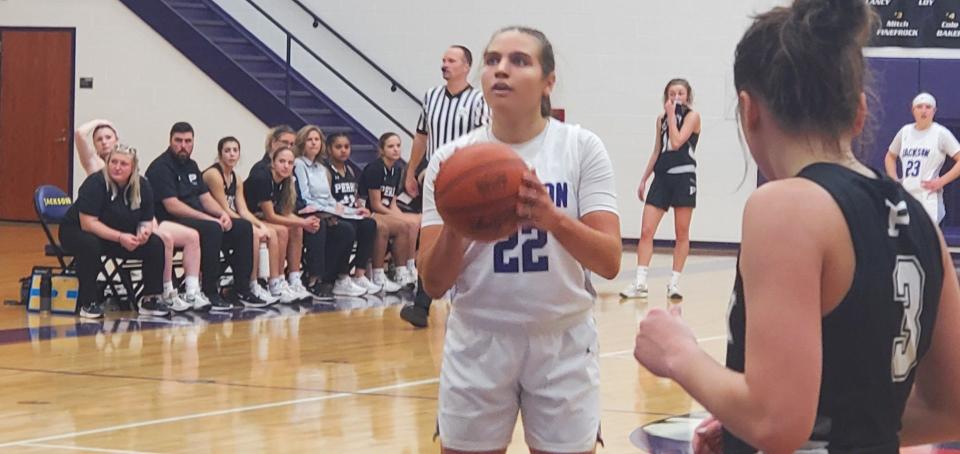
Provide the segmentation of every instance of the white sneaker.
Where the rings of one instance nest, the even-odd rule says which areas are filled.
[[[620,296],[627,299],[634,298],[646,298],[648,295],[648,289],[646,284],[642,284],[634,282],[620,292]]]
[[[676,285],[668,285],[667,288],[667,295],[669,299],[681,299],[683,298],[681,292],[680,294],[679,287]]]
[[[301,299],[299,296],[292,291],[286,280],[279,280],[277,285],[271,287],[270,293],[275,300],[283,304],[289,304],[297,301]]]
[[[359,287],[365,290],[369,294],[373,294],[378,293],[384,288],[376,283],[375,283],[370,280],[364,275],[362,276],[352,278],[354,284]]]
[[[348,296],[357,297],[366,294],[366,290],[354,284],[352,279],[348,277],[343,277],[336,281],[333,288],[333,294],[339,296]]]
[[[401,290],[403,286],[389,279],[384,273],[380,275],[374,275],[373,279],[373,283],[382,287],[383,291],[387,293],[395,293]]]
[[[269,305],[275,304],[278,300],[271,293],[258,283],[253,283],[250,287],[251,293],[265,302]]]
[[[292,283],[288,282],[288,287],[293,294],[296,295],[299,300],[312,300],[315,296],[307,290],[299,280]]]
[[[395,271],[394,277],[394,281],[402,287],[414,287],[416,283],[416,279],[412,275],[409,270],[405,267],[397,267]]]
[[[207,297],[203,293],[199,291],[193,294],[187,294],[184,299],[186,303],[190,304],[194,310],[203,310],[209,307],[211,303]]]
[[[167,305],[173,312],[184,312],[193,308],[193,305],[189,303],[180,297],[176,290],[172,290],[164,293],[161,298],[163,303]]]

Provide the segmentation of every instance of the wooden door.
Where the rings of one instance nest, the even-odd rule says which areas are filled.
[[[36,221],[32,199],[35,188],[43,184],[55,184],[71,194],[72,150],[72,100],[74,53],[74,34],[72,30],[0,30],[0,220]]]

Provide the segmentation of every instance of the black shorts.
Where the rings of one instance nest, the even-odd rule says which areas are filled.
[[[697,186],[695,173],[683,173],[681,174],[656,174],[646,198],[646,203],[666,211],[671,207],[696,207],[696,198]]]

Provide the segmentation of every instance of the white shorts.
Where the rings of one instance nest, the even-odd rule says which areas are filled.
[[[598,346],[596,322],[590,315],[572,327],[550,332],[531,333],[514,331],[489,331],[470,326],[457,318],[454,311],[447,323],[440,380],[438,426],[443,447],[464,451],[492,451],[507,447],[514,431],[518,410],[522,415],[526,444],[537,450],[557,452],[581,452],[594,450],[599,437],[600,417]]]
[[[941,192],[934,192],[923,190],[921,187],[913,190],[909,191],[921,204],[931,218],[934,224],[939,224],[945,216],[945,207]]]

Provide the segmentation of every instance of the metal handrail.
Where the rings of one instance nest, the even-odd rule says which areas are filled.
[[[286,37],[285,76],[286,79],[284,101],[286,107],[290,107],[291,68],[291,47],[294,42],[313,57],[326,68],[383,115],[410,137],[414,137],[413,133],[360,89],[304,43],[285,27],[252,0],[245,0],[248,3],[275,26],[285,33]],[[405,93],[409,93],[404,89]],[[416,97],[412,98],[416,101]]]
[[[313,18],[313,27],[316,28],[321,25],[329,31],[334,36],[371,66],[391,83],[390,91],[394,92],[398,89],[419,106],[420,102],[419,98],[401,84],[344,37],[299,0],[291,0]]]

